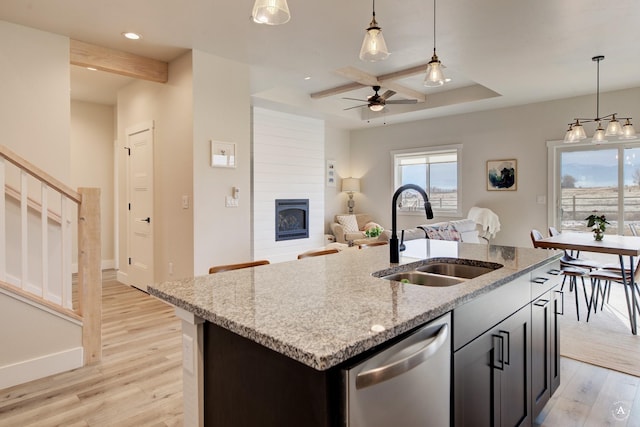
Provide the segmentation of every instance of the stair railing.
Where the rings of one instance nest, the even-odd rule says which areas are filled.
[[[101,301],[102,297],[100,223],[100,188],[80,188],[75,191],[2,145],[0,145],[0,189],[4,190],[0,202],[0,287],[40,305],[82,322],[82,335],[85,365],[101,361]],[[72,224],[77,221],[78,256],[77,297],[73,297],[72,270]],[[40,233],[33,232],[37,225],[32,222],[39,216]],[[69,206],[77,207],[77,220]],[[74,298],[78,302],[74,308]],[[16,206],[20,207],[10,212]]]

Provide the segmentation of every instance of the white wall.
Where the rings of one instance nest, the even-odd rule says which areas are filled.
[[[210,266],[251,260],[251,196],[250,166],[251,160],[250,132],[251,128],[249,69],[247,65],[220,58],[198,50],[193,50],[193,136],[192,140],[193,218],[193,249],[194,257],[192,273],[196,275],[207,274]],[[210,142],[212,140],[236,143],[236,168],[213,168],[210,164]],[[225,197],[232,195],[232,187],[240,188],[239,207],[225,208]]]
[[[2,82],[2,96],[0,96],[0,143],[64,183],[69,183],[70,159],[70,92],[69,38],[0,21],[0,38],[3,47],[0,53],[0,82]]]
[[[182,209],[182,196],[187,195],[191,201],[193,193],[193,142],[192,117],[193,101],[191,52],[169,63],[169,82],[163,84],[139,80],[132,83],[119,91],[118,98],[117,119],[119,148],[117,152],[119,169],[118,174],[119,262],[119,280],[127,281],[128,264],[126,227],[127,222],[126,177],[126,128],[151,120],[155,122],[154,137],[154,213],[153,217],[154,249],[154,268],[155,282],[193,276],[193,208]],[[173,275],[169,274],[168,264],[173,263]]]
[[[254,239],[254,259],[267,259],[274,262],[296,259],[298,254],[324,245],[324,191],[325,185],[324,124],[321,120],[258,108],[253,109],[253,139],[254,215],[253,219]],[[275,241],[275,199],[309,199],[309,238]]]
[[[114,240],[114,166],[115,112],[113,106],[77,101],[71,101],[71,167],[69,184],[72,188],[87,187],[101,188],[100,198],[101,216],[101,240],[102,268],[114,268],[115,263]],[[74,238],[74,254],[77,250],[77,245]]]
[[[462,209],[465,215],[472,206],[488,207],[497,213],[503,226],[493,243],[530,247],[529,232],[531,228],[547,230],[547,204],[537,204],[537,195],[547,196],[547,181],[550,173],[547,169],[546,141],[563,139],[568,124],[574,116],[589,117],[595,114],[595,96],[580,97],[510,108],[379,127],[351,132],[351,174],[362,177],[363,191],[357,201],[358,212],[370,212],[384,227],[389,227],[391,222],[392,170],[389,151],[396,149],[462,143]],[[492,159],[518,159],[517,191],[499,192],[486,190],[486,161]],[[601,94],[600,111],[617,112],[624,116],[640,117],[640,89],[628,90]],[[398,227],[405,228],[426,222],[425,217],[398,215]]]
[[[341,193],[341,179],[347,177],[357,177],[351,173],[350,142],[350,131],[346,130],[333,128],[329,126],[325,126],[325,156],[327,160],[335,160],[338,177],[335,187],[331,187],[325,186],[325,210],[324,214],[325,230],[325,234],[331,234],[330,224],[333,222],[336,214],[344,213],[348,211],[347,204],[348,197],[346,193]],[[362,212],[358,203],[359,194],[354,195],[355,205],[354,211],[358,213]]]

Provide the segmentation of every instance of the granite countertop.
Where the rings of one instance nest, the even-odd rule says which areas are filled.
[[[428,287],[402,283],[374,277],[373,272],[399,266],[389,263],[389,246],[344,250],[337,254],[316,257],[155,284],[147,288],[150,294],[318,370],[325,370],[445,313],[473,298],[487,292],[560,256],[556,251],[420,239],[406,242],[407,250],[401,253],[400,267],[428,258],[457,258],[501,263],[504,267],[457,285],[446,287]]]

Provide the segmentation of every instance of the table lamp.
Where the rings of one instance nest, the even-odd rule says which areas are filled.
[[[353,192],[360,192],[360,179],[356,178],[349,177],[342,180],[342,191],[348,193],[349,199],[347,203],[348,209],[348,214],[353,214],[353,210],[355,203],[353,197]]]

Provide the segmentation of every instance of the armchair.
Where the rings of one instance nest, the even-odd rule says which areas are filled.
[[[336,239],[336,243],[345,243],[347,244],[356,240],[366,238],[365,231],[369,223],[378,224],[373,223],[371,216],[368,214],[341,214],[335,216],[334,221],[330,226],[332,232]]]

